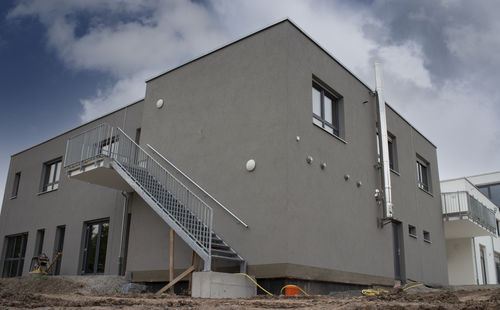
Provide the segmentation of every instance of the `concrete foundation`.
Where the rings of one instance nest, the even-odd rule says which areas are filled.
[[[241,275],[216,272],[194,272],[192,279],[192,297],[213,298],[229,298],[250,297],[256,295],[256,286],[246,277]]]

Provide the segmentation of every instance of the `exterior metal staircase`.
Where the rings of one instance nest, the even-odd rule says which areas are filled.
[[[84,167],[93,166],[97,167],[104,162],[108,163],[127,183],[204,261],[204,271],[211,271],[213,260],[221,260],[238,263],[241,271],[245,273],[246,261],[220,237],[212,230],[213,216],[213,209],[176,178],[137,144],[119,128],[114,128],[107,124],[102,124],[97,127],[84,132],[68,140],[65,159],[65,167],[68,172],[75,170],[85,171]]]

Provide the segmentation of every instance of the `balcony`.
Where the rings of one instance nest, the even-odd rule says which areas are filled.
[[[487,200],[483,202],[480,201],[466,191],[456,191],[458,192],[441,193],[445,233],[446,239],[467,238],[481,236],[496,236],[496,219],[495,215],[496,209],[495,205]],[[492,205],[486,206],[488,204]]]

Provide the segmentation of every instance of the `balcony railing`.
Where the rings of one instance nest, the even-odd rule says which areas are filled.
[[[494,234],[496,233],[496,224],[495,211],[488,208],[473,196],[465,191],[458,191],[460,192],[446,193],[442,193],[441,196],[442,200],[443,216],[445,220],[453,220],[467,218]]]

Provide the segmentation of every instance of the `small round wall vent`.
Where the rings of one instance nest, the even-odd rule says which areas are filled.
[[[163,107],[164,103],[163,99],[158,99],[156,103],[156,107],[159,109]]]
[[[247,171],[251,172],[251,171],[255,170],[256,164],[255,160],[253,159],[251,159],[247,161],[246,166]]]

